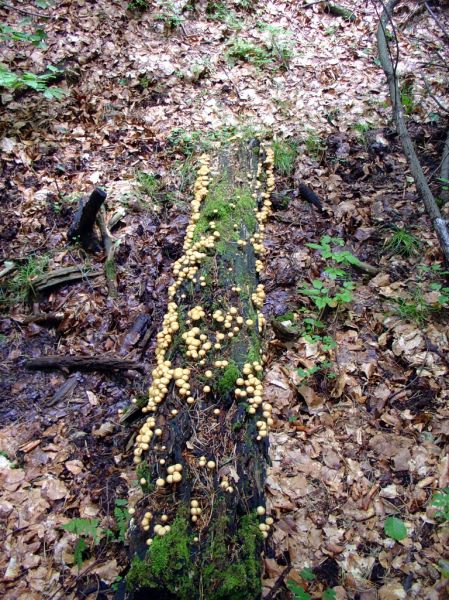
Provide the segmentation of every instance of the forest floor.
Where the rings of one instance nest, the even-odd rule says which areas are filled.
[[[332,587],[338,600],[447,599],[448,584],[441,571],[448,557],[449,530],[438,522],[431,494],[449,485],[448,333],[446,309],[434,284],[445,285],[442,257],[393,130],[384,76],[376,61],[376,8],[374,2],[344,2],[357,13],[355,22],[324,12],[318,3],[305,9],[302,2],[232,2],[198,3],[181,14],[171,2],[142,12],[127,10],[127,2],[76,0],[45,9],[46,50],[4,45],[1,60],[36,72],[49,63],[64,65],[69,74],[63,84],[68,96],[53,103],[33,93],[3,94],[0,121],[2,224],[0,244],[1,259],[19,266],[2,280],[0,416],[0,543],[0,594],[7,600],[110,598],[128,566],[124,535],[128,506],[139,497],[131,450],[134,427],[121,425],[117,412],[148,390],[156,334],[162,322],[173,261],[182,250],[198,147],[215,147],[234,132],[255,125],[275,134],[277,191],[295,189],[302,180],[322,199],[323,212],[293,194],[288,208],[274,212],[267,227],[266,301],[264,311],[268,319],[265,393],[273,402],[275,423],[269,437],[271,462],[266,487],[268,510],[276,521],[264,555],[264,594],[274,598],[293,598],[280,579],[294,581],[315,599]],[[426,60],[442,33],[412,2],[399,7],[402,73],[415,85],[409,126],[427,175],[437,171],[446,134],[445,123],[414,77],[418,63]],[[88,277],[89,270],[103,270],[103,255],[87,255],[66,241],[78,198],[98,185],[108,191],[107,216],[123,211],[115,227],[118,296],[110,298],[104,277]],[[29,371],[25,359],[51,354],[114,355],[144,363],[144,371],[95,372]],[[35,297],[32,279],[48,270],[81,265],[84,279]],[[63,525],[77,517],[91,520],[99,536],[83,536],[85,549]],[[319,311],[306,290],[326,280],[335,305]],[[397,542],[384,531],[385,520],[394,515],[406,526],[407,536]],[[342,249],[378,269],[372,274],[337,260]],[[2,18],[20,30],[24,14],[2,7]],[[139,335],[129,334],[142,315],[147,317]],[[52,321],[30,321],[29,316],[54,313]],[[345,270],[332,279],[323,271],[339,267]],[[431,187],[438,194],[436,174]]]

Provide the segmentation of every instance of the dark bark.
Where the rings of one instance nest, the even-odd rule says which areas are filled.
[[[80,204],[68,233],[68,239],[71,241],[78,241],[86,251],[97,252],[101,251],[101,244],[95,229],[95,225],[98,213],[106,198],[106,192],[97,187],[91,194],[88,199],[84,198],[80,199]]]

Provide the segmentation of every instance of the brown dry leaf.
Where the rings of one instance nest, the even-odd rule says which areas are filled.
[[[65,466],[68,471],[75,475],[78,475],[82,471],[84,467],[83,463],[79,460],[73,460],[65,462]]]
[[[64,482],[58,479],[56,479],[49,477],[42,483],[42,495],[46,498],[51,501],[55,501],[63,499],[68,497],[69,492]]]
[[[310,387],[305,385],[297,386],[297,391],[306,403],[310,413],[313,414],[320,412],[323,408],[324,404],[323,397],[317,394],[314,389]]]

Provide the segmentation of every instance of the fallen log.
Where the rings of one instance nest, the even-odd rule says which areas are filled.
[[[99,356],[70,356],[51,355],[28,359],[25,363],[25,367],[31,369],[48,369],[63,368],[81,370],[97,370],[101,371],[118,370],[134,370],[144,372],[143,365],[132,360],[125,360],[117,357]]]
[[[267,432],[272,423],[270,403],[262,398],[262,363],[261,335],[265,321],[260,311],[264,297],[263,286],[258,283],[258,273],[262,268],[264,224],[271,208],[270,195],[274,187],[272,149],[256,140],[250,142],[241,141],[221,151],[214,161],[204,155],[200,160],[190,223],[187,229],[183,255],[173,266],[174,281],[168,290],[169,302],[162,329],[157,335],[156,366],[153,372],[148,402],[141,405],[143,416],[134,449],[137,476],[145,497],[129,509],[133,517],[130,526],[131,567],[118,597],[154,599],[158,598],[218,600],[254,600],[261,595],[261,552],[273,519],[265,516],[264,485],[268,443]]]

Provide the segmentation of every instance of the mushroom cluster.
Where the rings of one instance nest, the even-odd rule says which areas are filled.
[[[189,404],[193,404],[195,400],[190,381],[192,373],[197,370],[173,365],[167,354],[181,328],[177,297],[186,298],[186,293],[177,294],[184,282],[193,281],[203,288],[207,285],[205,276],[198,273],[204,260],[214,248],[221,235],[216,226],[221,215],[217,209],[212,210],[213,218],[199,236],[196,227],[201,218],[201,204],[208,194],[210,179],[209,157],[203,155],[200,159],[200,166],[194,188],[194,198],[191,204],[191,215],[184,242],[184,255],[174,262],[173,270],[174,282],[169,286],[168,295],[169,301],[160,332],[156,336],[157,344],[155,353],[157,365],[152,374],[152,383],[149,389],[147,405],[141,410],[145,413],[154,413],[166,397],[171,386]],[[213,312],[211,321],[215,324],[215,335],[200,323],[211,317],[201,304],[188,310],[186,324],[188,328],[180,336],[184,343],[186,357],[200,365],[206,365],[208,353],[213,350],[221,350],[224,340],[234,337],[245,327],[250,328],[257,324],[261,332],[266,321],[260,311],[265,301],[264,286],[259,284],[251,295],[252,306],[259,312],[244,317],[236,306],[230,306],[226,310],[218,309]],[[243,364],[242,375],[236,381],[234,393],[236,398],[245,400],[248,404],[247,414],[256,416],[257,441],[267,436],[269,427],[273,424],[271,404],[263,401],[260,375],[263,368],[261,362],[254,361]],[[265,224],[271,209],[270,195],[274,188],[273,163],[273,150],[266,146],[265,173],[261,162],[258,167],[256,190],[252,195],[259,205],[255,210],[257,222],[257,231],[251,238],[238,240],[237,244],[241,249],[251,243],[256,259],[256,272],[263,270],[262,260],[266,252],[263,243]],[[143,451],[149,450],[151,439],[164,435],[162,429],[156,426],[156,417],[152,414],[147,417],[137,436],[134,452],[134,462],[139,465]],[[156,480],[156,487],[160,489],[180,483],[183,478],[183,467],[180,463],[167,466]],[[230,362],[218,356],[203,373],[208,384],[202,386],[202,393],[210,393],[214,372],[212,368],[225,369]],[[154,534],[161,537],[170,531],[167,515],[162,515],[161,522],[153,526]],[[190,505],[191,522],[195,523],[202,512],[198,500],[191,500]],[[197,464],[211,472],[217,468],[216,462],[201,455]],[[154,515],[147,511],[141,521],[143,530],[148,532]],[[220,482],[220,488],[228,494],[235,490],[225,475]],[[273,521],[269,516],[259,526],[265,538]],[[240,293],[241,287],[234,285],[230,291]],[[266,513],[263,507],[258,507],[259,517]],[[174,407],[169,413],[174,417],[179,413]],[[218,416],[221,410],[215,407],[213,414]],[[262,191],[263,175],[265,179],[265,191]],[[165,465],[165,459],[159,459],[159,465]],[[146,544],[151,545],[153,538],[149,538]],[[231,208],[236,208],[236,204],[230,203]],[[240,228],[236,223],[234,229]]]

